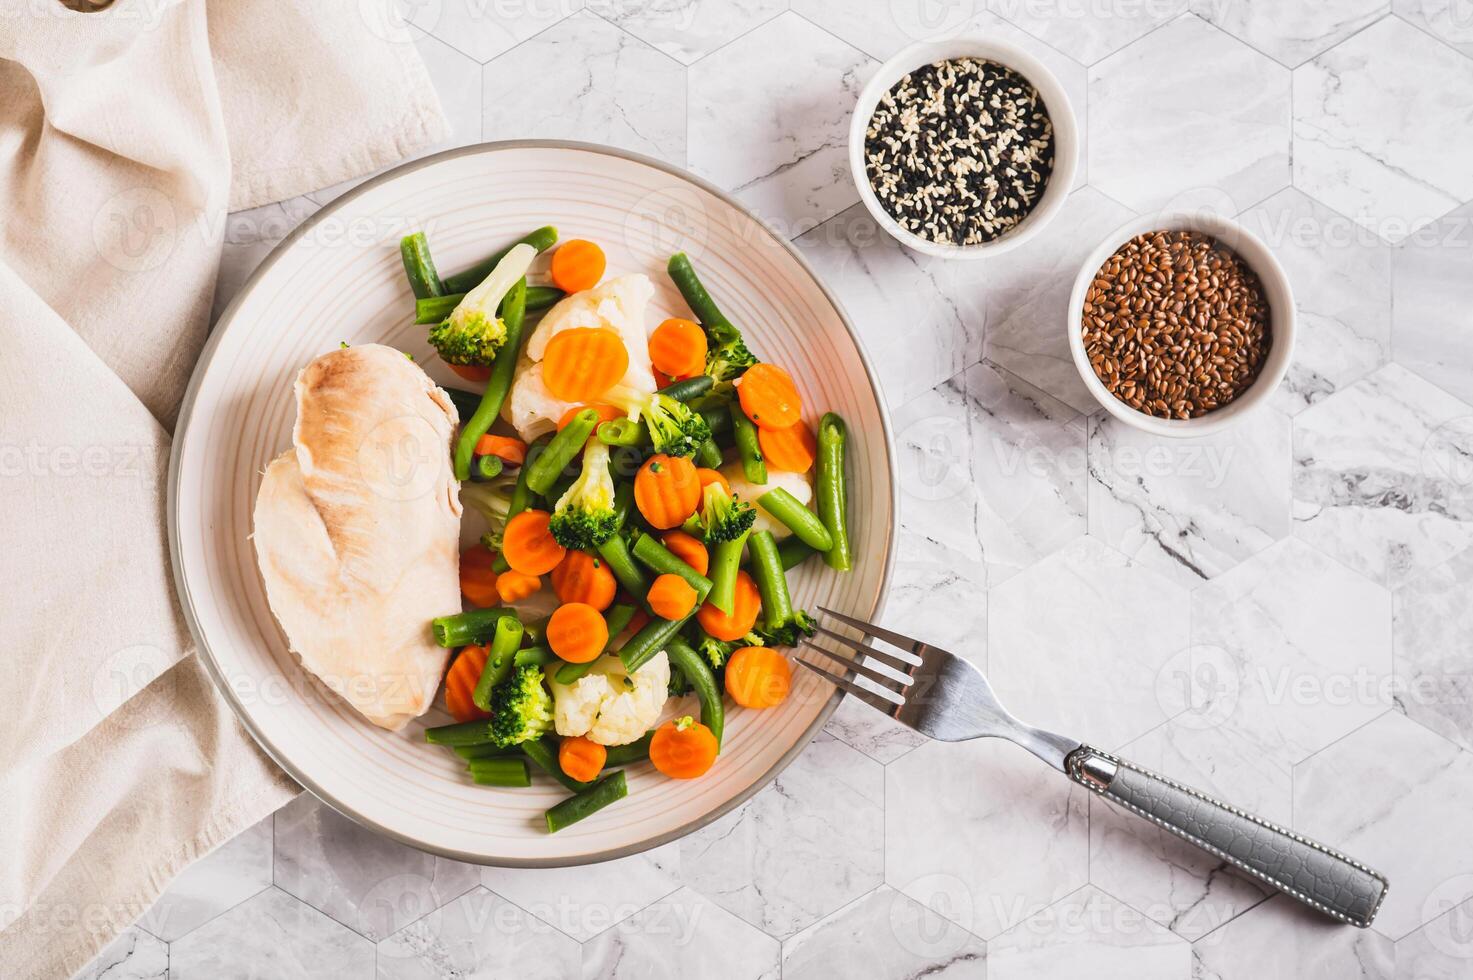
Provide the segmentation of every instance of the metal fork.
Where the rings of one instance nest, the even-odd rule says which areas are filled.
[[[928,737],[948,742],[996,736],[1014,742],[1096,794],[1186,840],[1290,896],[1338,920],[1363,928],[1372,922],[1389,888],[1386,877],[1337,851],[1110,754],[1070,738],[1024,724],[1004,709],[981,670],[961,657],[893,631],[820,607],[823,614],[864,634],[860,641],[820,624],[816,632],[859,656],[840,654],[809,638],[803,645],[845,665],[844,677],[799,656],[799,663],[856,698]],[[855,683],[856,675],[870,680],[876,690]],[[881,640],[895,649],[881,651],[871,640]]]

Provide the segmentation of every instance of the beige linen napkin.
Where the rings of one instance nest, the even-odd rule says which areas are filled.
[[[283,804],[297,789],[257,749],[216,694],[194,652],[173,592],[164,514],[170,431],[205,334],[228,209],[251,207],[359,176],[446,137],[445,121],[415,48],[387,14],[391,0],[319,0],[299,5],[250,0],[121,0],[99,12],[77,14],[55,0],[0,0],[0,522],[4,577],[0,596],[0,977],[67,977],[145,910],[181,868]]]

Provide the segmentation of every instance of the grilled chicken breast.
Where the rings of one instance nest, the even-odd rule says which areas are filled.
[[[459,609],[458,542],[461,509],[449,455],[458,417],[447,395],[402,352],[377,344],[335,350],[306,365],[295,382],[297,414],[292,447],[269,464],[255,504],[253,538],[270,605],[303,665],[374,724],[395,731],[430,707],[449,654],[432,641],[430,619]]]

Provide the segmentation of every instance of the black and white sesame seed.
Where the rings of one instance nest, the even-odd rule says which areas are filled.
[[[924,239],[944,244],[969,245],[992,241],[1016,227],[1039,203],[1054,166],[1053,128],[1047,109],[1034,86],[1013,70],[988,60],[965,58],[930,64],[903,77],[882,97],[870,119],[865,133],[865,171],[884,210],[903,228]]]

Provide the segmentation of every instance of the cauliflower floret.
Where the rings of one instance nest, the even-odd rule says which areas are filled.
[[[662,650],[632,675],[625,671],[619,658],[612,654],[601,657],[587,674],[569,686],[550,680],[555,705],[554,720],[556,731],[562,736],[586,735],[593,742],[605,745],[622,745],[638,740],[657,722],[667,698],[670,673],[668,657]]]
[[[793,534],[786,526],[767,513],[758,502],[758,497],[770,490],[780,487],[792,494],[798,501],[806,506],[812,502],[813,491],[808,475],[768,469],[768,483],[759,485],[749,483],[745,478],[741,461],[734,461],[722,467],[720,471],[730,484],[732,494],[755,505],[757,513],[752,528],[753,532],[767,530],[779,541]]]

